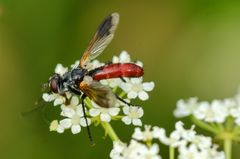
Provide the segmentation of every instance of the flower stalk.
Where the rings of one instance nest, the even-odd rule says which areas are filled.
[[[194,123],[198,126],[204,129],[213,133],[213,134],[217,134],[220,132],[218,130],[204,122],[200,120],[199,120],[193,116],[191,118],[193,122]]]
[[[226,159],[232,159],[232,140],[228,138],[224,139],[224,150],[226,157]]]
[[[112,127],[108,122],[101,122],[101,124],[103,128],[105,131],[106,135],[108,135],[112,141],[120,141],[120,140],[116,133]]]
[[[169,159],[174,159],[175,150],[174,147],[170,146],[169,147]]]

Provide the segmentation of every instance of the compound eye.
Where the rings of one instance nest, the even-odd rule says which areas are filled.
[[[54,79],[54,78],[50,80],[49,85],[52,92],[57,93],[58,93],[59,88],[57,79]]]

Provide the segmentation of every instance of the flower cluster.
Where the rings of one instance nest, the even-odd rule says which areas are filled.
[[[50,125],[50,131],[56,131],[59,133],[63,133],[67,129],[71,129],[72,134],[78,134],[81,130],[81,128],[91,124],[98,125],[102,122],[110,122],[113,120],[120,120],[127,125],[131,124],[137,126],[141,126],[142,124],[141,117],[143,116],[144,112],[142,108],[138,106],[128,105],[120,101],[117,104],[117,105],[110,108],[104,108],[99,106],[88,98],[84,101],[86,111],[87,118],[84,118],[84,114],[82,105],[80,102],[81,98],[73,94],[67,92],[65,96],[59,94],[51,93],[44,93],[42,97],[44,101],[49,102],[53,102],[53,106],[60,106],[62,119],[58,120],[53,120]],[[104,85],[106,85],[112,89],[114,93],[118,94],[120,98],[124,99],[128,103],[130,103],[132,99],[138,98],[144,101],[149,98],[148,92],[152,91],[154,87],[154,82],[143,82],[143,77],[137,78],[125,78],[123,79],[118,78],[102,80],[100,82]],[[122,51],[119,57],[114,56],[111,63],[127,63],[131,62],[130,55],[126,51]],[[58,63],[55,69],[55,73],[62,75],[68,71],[69,69]],[[89,70],[94,69],[103,65],[105,65],[97,60],[93,60],[89,66]],[[76,61],[71,67],[70,70],[77,67],[80,61]],[[140,66],[143,66],[142,62],[138,61],[135,63]]]
[[[115,141],[113,144],[113,148],[111,152],[110,153],[110,157],[113,159],[137,159],[135,158],[144,159],[161,159],[161,157],[159,154],[159,145],[155,143],[153,144],[152,145],[152,140],[158,138],[159,136],[159,131],[158,127],[153,127],[153,130],[151,130],[151,126],[147,125],[145,125],[145,131],[140,131],[142,130],[138,127],[136,127],[134,132],[132,136],[132,139],[128,145],[119,141]]]
[[[213,145],[210,137],[207,137],[202,135],[198,135],[194,129],[195,126],[193,126],[189,129],[185,129],[182,122],[177,122],[175,125],[175,130],[170,133],[169,137],[166,136],[166,134],[165,129],[161,128],[159,130],[159,138],[160,142],[166,145],[170,146],[170,148],[176,148],[178,151],[178,158],[181,159],[196,159],[200,158],[209,159],[224,159],[225,157],[224,152],[220,151],[222,152],[217,151],[218,146],[214,144]]]
[[[165,129],[157,127],[152,127],[148,125],[145,125],[145,130],[142,132],[140,128],[136,128],[132,136],[132,140],[131,140],[129,145],[126,144],[119,141],[114,142],[112,151],[110,153],[110,157],[114,159],[133,159],[137,158],[144,159],[160,159],[161,157],[159,154],[159,146],[157,143],[153,143],[154,139],[158,141],[162,144],[169,146],[173,153],[172,154],[174,158],[174,149],[178,149],[178,159],[198,159],[202,158],[207,159],[224,159],[225,157],[224,153],[217,151],[217,145],[213,144],[210,137],[206,137],[202,135],[197,135],[196,131],[194,131],[194,125],[189,129],[185,129],[182,122],[177,122],[175,126],[175,130],[171,132],[170,136],[168,138],[166,135]]]
[[[110,153],[110,158],[115,159],[161,159],[161,157],[162,156],[158,155],[159,151],[159,146],[156,144],[154,144],[150,146],[148,146],[135,140],[131,140],[129,145],[119,142],[121,141],[116,141],[114,142],[112,151]]]
[[[235,96],[235,97],[223,99],[223,100],[216,99],[211,102],[203,101],[199,102],[197,98],[191,98],[187,100],[186,101],[181,99],[177,103],[177,107],[174,112],[175,117],[184,117],[192,115],[194,117],[199,120],[201,120],[208,123],[216,123],[221,124],[232,118],[233,118],[234,121],[236,125],[240,126],[240,93]]]

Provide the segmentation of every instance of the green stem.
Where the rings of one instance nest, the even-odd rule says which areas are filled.
[[[234,119],[233,118],[229,116],[227,119],[226,126],[226,130],[231,131],[234,123]]]
[[[174,155],[175,151],[174,147],[170,146],[169,149],[169,159],[174,159]]]
[[[204,129],[211,132],[215,134],[218,134],[219,132],[219,131],[208,124],[200,120],[199,120],[193,116],[192,116],[191,120],[192,118],[192,120],[195,124],[203,129]]]
[[[226,159],[231,159],[232,147],[232,140],[230,139],[226,139],[228,138],[224,139],[224,150],[226,157],[225,155]]]
[[[108,135],[111,139],[113,141],[120,141],[119,137],[117,135],[111,125],[107,122],[101,122],[101,124],[103,128],[105,131],[106,135]]]
[[[119,96],[121,98],[123,98],[126,94],[126,92],[122,91]]]

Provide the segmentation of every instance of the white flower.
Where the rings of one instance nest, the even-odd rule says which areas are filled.
[[[114,142],[114,145],[112,150],[110,154],[110,157],[113,159],[160,159],[162,158],[158,155],[159,149],[159,148],[157,144],[153,144],[152,146],[148,147],[145,145],[134,140],[131,140],[129,145],[128,146],[125,144],[118,142]]]
[[[209,122],[213,122],[214,121],[213,117],[214,119],[214,113],[211,108],[209,103],[207,102],[201,102],[198,107],[193,113],[194,115],[197,119],[204,120]]]
[[[196,135],[195,138],[194,137],[191,141],[193,145],[194,143],[198,148],[199,149],[201,150],[208,149],[212,146],[212,141],[211,137],[207,137],[202,135]]]
[[[210,137],[206,137],[202,135],[197,135],[195,131],[194,130],[194,125],[189,129],[184,129],[183,127],[183,123],[178,121],[175,125],[175,130],[171,132],[170,137],[166,137],[165,130],[163,129],[162,133],[159,139],[161,143],[168,145],[177,149],[179,153],[178,158],[181,159],[218,159],[218,157],[222,159],[224,159],[224,155],[222,151],[218,152],[217,149],[216,145],[212,144],[212,141]]]
[[[223,123],[227,117],[228,115],[229,117],[229,112],[227,106],[225,105],[224,104],[222,101],[218,100],[214,100],[211,104],[212,111],[214,112],[214,121],[217,123]]]
[[[53,102],[54,106],[64,104],[66,100],[67,97],[68,100],[71,96],[71,94],[67,92],[66,95],[66,97],[61,95],[60,94],[50,93],[43,93],[42,97],[44,101],[49,102],[55,101]]]
[[[111,78],[113,79],[108,79],[100,80],[100,83],[104,85],[106,85],[112,88],[114,88],[122,85],[123,81],[119,78]]]
[[[140,141],[150,141],[154,139],[155,138],[159,138],[159,135],[160,137],[162,133],[160,128],[156,127],[153,127],[153,130],[151,129],[152,127],[149,125],[144,125],[145,130],[143,131],[141,131],[141,129],[139,127],[135,128],[134,132],[132,136],[132,138]]]
[[[93,108],[92,107],[89,111],[89,114],[93,117],[100,116],[100,120],[106,122],[110,122],[112,117],[118,115],[120,111],[120,108],[116,107],[108,108],[104,108],[97,105],[96,103],[92,102]]]
[[[140,61],[136,61],[136,63],[135,64],[141,67],[143,67],[143,63]]]
[[[198,104],[197,106],[197,100],[199,100],[195,97],[193,97],[191,98],[186,101],[185,101],[182,99],[180,99],[177,103],[177,107],[174,111],[174,116],[179,118],[180,117],[185,117],[191,115],[193,111],[197,108]]]
[[[113,148],[110,153],[110,158],[115,159],[124,159],[122,155],[122,154],[125,148],[126,150],[127,146],[127,145],[119,141],[114,141],[113,144]]]
[[[146,82],[142,83],[142,78],[132,78],[128,80],[127,80],[126,84],[125,82],[122,83],[121,87],[126,93],[127,91],[127,97],[130,99],[134,99],[138,97],[140,97],[138,98],[144,101],[148,99],[149,97],[148,93],[146,92],[152,91],[155,85],[154,82]]]
[[[91,67],[89,68],[90,70],[103,66],[104,64],[105,63],[101,63],[101,62],[97,60],[94,60],[90,63]]]
[[[55,68],[55,73],[61,75],[61,76],[65,74],[68,70],[68,68],[67,67],[63,67],[63,65],[61,64],[57,64]]]
[[[74,64],[71,65],[72,70],[73,68],[77,68],[79,65],[79,60],[76,60]]]
[[[210,122],[223,123],[228,115],[229,115],[227,107],[224,106],[222,102],[218,100],[214,100],[210,105],[208,102],[203,102],[199,103],[199,107],[195,110],[193,114],[198,119],[203,120],[207,122]]]
[[[192,128],[188,130],[183,128],[183,123],[179,121],[175,125],[175,130],[171,132],[171,133],[168,139],[167,135],[166,137],[165,131],[163,128],[161,131],[161,136],[159,138],[160,142],[162,142],[164,144],[174,147],[180,147],[178,146],[183,145],[190,141],[194,139],[196,135],[195,136],[196,132],[192,129],[194,129],[194,126],[190,127]]]
[[[131,60],[130,56],[126,51],[122,51],[119,56],[120,57],[114,56],[113,57],[112,62],[115,63],[126,63],[131,62]]]
[[[141,126],[142,124],[141,120],[138,118],[141,118],[143,116],[143,112],[144,113],[142,108],[141,107],[131,106],[124,106],[123,109],[124,114],[128,116],[124,116],[122,119],[122,120],[126,125],[130,125],[132,122],[132,124],[137,126]]]
[[[202,157],[201,152],[199,152],[196,146],[197,145],[192,145],[192,143],[189,147],[185,146],[181,146],[179,149],[179,154],[178,158],[181,159],[201,159]]]
[[[58,121],[57,120],[53,120],[50,124],[49,129],[51,131],[56,131],[58,126]]]
[[[59,125],[65,129],[71,128],[72,133],[75,134],[79,133],[81,130],[81,126],[86,127],[87,125],[86,121],[83,115],[83,111],[81,106],[78,106],[75,110],[71,108],[64,108],[61,114],[63,116],[67,117],[59,122]],[[91,120],[87,118],[88,125],[90,125],[91,121]]]
[[[72,96],[70,102],[66,104],[68,105],[65,104],[65,103],[61,105],[61,108],[62,110],[66,108],[71,108],[75,110],[76,110],[77,106],[79,106],[79,97],[75,96]]]
[[[159,151],[159,146],[157,144],[153,144],[150,148],[145,147],[145,151],[143,157],[140,159],[161,159],[161,157],[162,156],[158,155]]]

